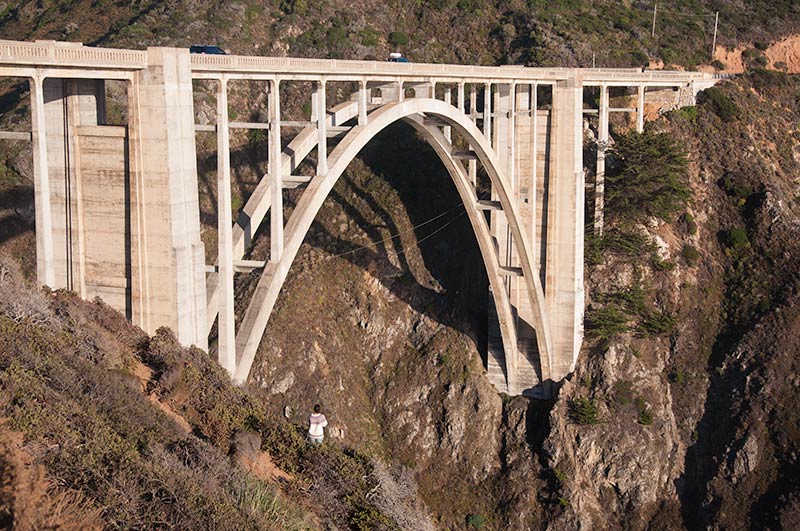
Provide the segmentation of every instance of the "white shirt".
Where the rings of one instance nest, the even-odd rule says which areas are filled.
[[[310,415],[309,420],[310,427],[309,428],[309,435],[313,437],[320,437],[324,435],[323,429],[328,423],[326,418],[324,414],[318,413],[320,414],[315,413]]]

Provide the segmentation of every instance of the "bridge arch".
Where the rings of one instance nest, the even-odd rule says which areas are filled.
[[[441,159],[452,179],[463,203],[479,245],[497,308],[506,360],[504,369],[509,393],[518,394],[516,376],[518,354],[513,313],[502,279],[499,260],[485,217],[478,208],[478,200],[464,167],[452,155],[452,145],[436,126],[425,126],[424,117],[434,117],[444,122],[467,141],[486,171],[505,215],[519,256],[522,273],[533,317],[540,357],[540,381],[549,380],[553,344],[545,309],[544,293],[538,275],[533,268],[530,251],[506,176],[501,170],[490,143],[467,115],[448,103],[429,98],[414,98],[385,105],[372,112],[366,125],[354,127],[328,156],[328,174],[313,177],[285,226],[284,249],[279,259],[268,262],[257,285],[236,336],[236,367],[233,378],[236,383],[242,383],[247,379],[270,315],[289,270],[312,223],[323,203],[346,168],[369,141],[391,124],[403,120],[419,131]]]

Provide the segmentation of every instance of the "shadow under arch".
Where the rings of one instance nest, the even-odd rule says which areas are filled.
[[[438,117],[466,139],[488,174],[507,220],[518,254],[533,317],[540,357],[540,381],[551,380],[552,338],[544,308],[544,295],[540,280],[533,270],[529,250],[507,180],[501,171],[490,144],[468,116],[448,103],[433,99],[414,98],[386,105],[372,112],[366,125],[354,127],[328,156],[328,174],[314,178],[308,185],[285,227],[284,251],[279,259],[268,262],[256,287],[236,337],[236,369],[232,379],[239,385],[247,379],[270,315],[289,270],[312,223],[323,203],[346,168],[370,140],[391,124],[403,120],[410,124],[435,151],[453,180],[475,234],[495,300],[506,357],[505,375],[509,393],[517,394],[516,370],[517,350],[513,313],[503,282],[501,267],[486,219],[478,208],[478,201],[465,169],[452,155],[452,146],[438,128],[424,125],[424,116]]]

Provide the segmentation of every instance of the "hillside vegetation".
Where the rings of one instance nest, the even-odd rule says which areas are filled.
[[[19,40],[48,39],[79,41],[94,45],[138,48],[157,45],[185,46],[197,42],[214,42],[240,54],[383,59],[393,48],[405,51],[414,61],[484,64],[522,63],[530,65],[591,66],[593,58],[598,66],[642,66],[651,60],[688,67],[710,62],[715,12],[720,14],[717,44],[750,47],[754,56],[779,37],[800,32],[800,6],[792,0],[750,2],[681,0],[659,2],[655,38],[651,34],[654,2],[506,0],[423,0],[407,1],[285,0],[144,0],[125,2],[106,0],[25,0],[0,4],[0,36]]]
[[[24,528],[201,529],[396,529],[503,530],[800,528],[799,420],[800,276],[800,85],[795,77],[756,68],[764,48],[782,36],[800,32],[798,2],[677,1],[660,4],[656,36],[651,38],[652,2],[438,0],[405,2],[148,0],[23,1],[0,3],[0,37],[18,39],[54,38],[122,48],[213,42],[235,53],[379,59],[399,48],[415,61],[487,64],[583,65],[640,66],[654,60],[689,68],[708,60],[714,11],[720,11],[719,44],[746,47],[751,72],[702,93],[697,105],[659,117],[639,136],[621,121],[612,121],[613,155],[609,158],[607,228],[602,239],[587,231],[587,340],[576,370],[552,402],[499,396],[484,377],[488,287],[478,248],[449,177],[433,152],[402,124],[381,133],[351,164],[316,219],[281,292],[246,389],[236,389],[209,354],[179,346],[168,329],[149,337],[100,302],[85,302],[66,292],[40,292],[24,284],[35,276],[32,173],[25,145],[4,143],[0,168],[0,413],[0,465],[4,480],[0,524]],[[209,257],[214,253],[214,138],[197,134],[202,216]],[[235,195],[245,195],[265,170],[258,137],[234,137]],[[308,409],[320,400],[331,422],[327,444],[318,450],[307,445],[302,434]],[[5,128],[24,125],[26,88],[7,89],[0,100]],[[237,297],[249,294],[258,278],[257,273],[237,276]],[[587,128],[587,183],[592,184],[594,123]],[[201,89],[194,104],[199,115],[213,113],[214,101]],[[258,233],[251,255],[266,257],[269,239]],[[232,90],[231,105],[243,108],[253,94]],[[303,111],[301,97],[287,93],[286,111]],[[299,197],[297,189],[286,194],[289,209]]]

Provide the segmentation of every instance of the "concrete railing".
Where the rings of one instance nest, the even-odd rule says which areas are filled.
[[[532,69],[519,66],[503,67],[417,63],[396,63],[380,61],[262,57],[229,55],[204,55],[198,54],[191,57],[192,70],[198,72],[241,72],[309,74],[314,75],[357,75],[362,74],[392,77],[431,77],[435,76],[461,78],[466,77],[515,79],[523,73],[532,78],[545,77],[555,79],[563,78],[566,69]]]
[[[638,68],[615,69],[607,68],[584,69],[564,68],[533,68],[516,65],[510,65],[497,67],[481,66],[420,63],[398,63],[379,61],[362,61],[327,59],[284,58],[226,55],[198,55],[191,55],[191,65],[194,72],[222,73],[299,74],[326,76],[378,76],[386,78],[443,78],[452,80],[489,81],[493,80],[540,81],[554,81],[572,77],[578,72],[587,80],[629,81],[635,83],[651,81],[658,82],[688,83],[695,80],[710,79],[710,75],[699,72],[667,71],[643,71]]]
[[[70,67],[85,67],[136,70],[145,68],[147,63],[146,52],[134,50],[103,48],[86,47],[79,43],[66,43],[51,41],[39,41],[32,43],[0,40],[0,64]]]
[[[534,68],[512,65],[495,67],[485,66],[415,63],[397,63],[381,61],[355,61],[351,60],[192,54],[191,59],[191,70],[197,73],[288,74],[297,75],[366,78],[425,80],[448,82],[552,82],[578,76],[591,83],[604,81],[613,82],[676,84],[715,79],[713,75],[699,72],[665,71],[601,68],[584,69],[568,68]],[[51,41],[38,41],[34,43],[0,40],[0,64],[25,66],[77,68],[104,68],[120,70],[139,70],[147,67],[147,51],[88,47],[81,44]]]

